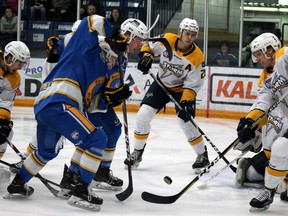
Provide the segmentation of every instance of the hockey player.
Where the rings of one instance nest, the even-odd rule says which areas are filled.
[[[125,52],[127,48],[127,40],[119,31],[113,28],[105,18],[97,15],[93,15],[82,20],[77,30],[69,42],[57,64],[42,84],[38,97],[35,99],[34,110],[37,123],[37,138],[38,148],[26,159],[19,172],[7,189],[9,193],[7,197],[17,194],[27,197],[33,194],[34,189],[26,184],[29,180],[43,168],[47,162],[51,160],[57,156],[61,147],[58,144],[62,135],[74,144],[76,148],[71,160],[69,170],[78,175],[77,183],[71,192],[72,195],[68,201],[70,205],[96,211],[100,210],[100,206],[103,200],[96,195],[91,189],[90,184],[97,170],[102,159],[104,149],[107,143],[107,136],[103,129],[95,127],[83,114],[92,103],[97,101],[94,100],[94,95],[98,95],[101,89],[105,87],[105,78],[107,75],[107,64],[114,66],[116,61],[115,56],[108,55],[100,49],[98,36],[105,36],[107,41],[115,52],[120,53]],[[131,94],[125,84],[114,90],[105,89],[104,95],[111,103],[126,100]]]
[[[279,40],[275,35],[272,40],[268,40],[261,35],[255,38],[252,44],[252,57],[254,62],[259,62],[268,66],[269,62],[274,71],[273,74],[264,81],[258,93],[257,99],[249,113],[243,118],[241,118],[237,129],[239,139],[243,144],[255,137],[255,131],[263,126],[268,121],[261,121],[256,127],[251,129],[250,126],[283,94],[287,93],[288,79],[287,68],[288,48],[285,46],[280,49],[280,44]],[[264,179],[264,188],[261,193],[250,201],[251,208],[250,211],[261,210],[267,210],[273,201],[277,185],[285,178],[288,168],[288,161],[287,142],[288,144],[287,104],[288,100],[286,96],[275,109],[268,118],[269,123],[264,131],[262,130],[264,134],[264,151],[265,155],[269,160],[268,166],[265,170]],[[287,200],[287,190],[280,195],[281,200]],[[265,157],[262,155],[262,161],[265,165]],[[257,38],[262,40],[256,41]],[[270,145],[270,149],[266,146]],[[253,168],[257,171],[256,167]],[[278,48],[279,50],[275,53]]]
[[[161,36],[167,39],[173,51],[173,57],[171,61],[168,61],[167,51],[163,45],[159,42],[150,43],[141,47],[140,58],[138,65],[138,69],[144,74],[148,74],[155,56],[160,56],[159,68],[157,77],[169,90],[175,99],[180,103],[184,110],[180,112],[176,106],[177,120],[179,125],[183,131],[189,143],[193,148],[197,155],[196,162],[191,166],[197,174],[202,168],[206,167],[209,163],[207,150],[201,134],[189,120],[189,115],[195,117],[195,102],[197,94],[204,82],[206,76],[205,71],[204,56],[202,52],[194,42],[198,35],[199,29],[198,23],[194,19],[184,18],[179,25],[179,35],[167,33]],[[141,106],[136,119],[136,127],[134,133],[134,151],[131,155],[132,168],[137,168],[142,160],[142,157],[151,128],[150,124],[156,113],[162,109],[170,100],[169,98],[157,83],[153,82],[149,88],[141,103]],[[128,158],[123,162],[128,165]]]
[[[13,136],[13,132],[12,129],[13,123],[11,120],[11,112],[13,108],[15,96],[20,86],[21,78],[18,70],[22,69],[26,70],[30,62],[30,52],[27,46],[23,42],[19,41],[12,41],[5,46],[4,52],[0,50],[0,159],[2,158],[6,150],[7,146],[7,139],[11,140]],[[0,167],[0,178],[2,177],[6,179],[10,179],[10,172],[5,169]]]
[[[272,111],[269,115],[268,123],[262,127],[262,135],[257,135],[253,141],[249,141],[244,144],[239,143],[236,149],[243,151],[248,148],[251,143],[254,145],[253,150],[257,150],[257,148],[260,150],[261,145],[257,145],[263,143],[263,150],[251,158],[241,158],[238,163],[238,166],[236,176],[236,185],[241,186],[252,186],[258,188],[263,186],[264,182],[264,178],[265,168],[267,167],[271,152],[271,146],[275,138],[279,136],[280,128],[277,127],[277,118],[275,118],[275,112],[279,117],[279,111]],[[250,45],[252,49],[251,50],[252,54],[253,53],[260,49],[267,49],[268,53],[260,59],[258,61],[264,68],[259,79],[257,84],[260,89],[263,81],[272,74],[273,70],[275,54],[281,47],[281,42],[274,34],[270,33],[264,33],[259,36],[252,41]],[[282,117],[282,121],[286,121],[286,119]],[[255,61],[254,55],[252,58]],[[257,141],[255,144],[255,139]],[[258,131],[255,132],[259,133]]]

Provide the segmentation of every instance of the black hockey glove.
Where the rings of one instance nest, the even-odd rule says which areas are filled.
[[[57,52],[58,44],[57,44],[59,40],[59,38],[55,36],[52,36],[48,38],[47,43],[47,62],[52,63],[57,63],[59,61],[60,57],[58,53]]]
[[[149,71],[152,65],[153,61],[154,58],[152,54],[148,52],[140,52],[139,55],[140,59],[137,67],[143,74],[144,75],[148,74]]]
[[[251,128],[254,122],[255,121],[249,118],[244,118],[246,117],[242,118],[241,118],[237,128],[237,132],[239,140],[241,143],[245,143],[250,140],[255,138],[255,132],[257,128],[257,126],[256,126],[253,128]]]
[[[115,28],[114,29],[110,37],[109,38],[105,38],[105,41],[109,44],[111,48],[116,54],[123,53],[126,51],[127,51],[127,38],[118,30],[120,29]]]
[[[124,84],[119,87],[120,88],[112,89],[106,88],[105,93],[104,91],[104,96],[106,103],[112,106],[113,107],[120,105],[120,104],[131,96],[132,92],[127,84]]]
[[[183,120],[185,121],[183,122],[188,122],[192,116],[194,119],[195,115],[195,110],[194,101],[187,100],[183,100],[180,104],[182,106],[183,110],[179,110],[178,115],[178,117],[182,119]]]
[[[13,123],[14,122],[4,119],[0,119],[0,145],[6,142],[7,139],[12,129]]]

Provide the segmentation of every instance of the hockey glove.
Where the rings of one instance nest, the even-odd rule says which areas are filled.
[[[116,54],[123,53],[126,51],[127,51],[127,39],[119,30],[115,28],[112,33],[110,37],[105,39],[108,44],[109,44],[111,48]]]
[[[13,123],[14,122],[4,119],[0,119],[0,145],[6,142],[7,139],[12,129]]]
[[[152,54],[148,52],[140,52],[139,57],[140,55],[140,60],[137,67],[143,74],[144,75],[148,74],[149,71],[152,65],[153,61],[154,58]]]
[[[107,104],[112,106],[113,107],[120,105],[120,104],[131,96],[132,92],[127,84],[124,84],[119,87],[120,88],[112,89],[106,88],[106,89],[104,93],[104,97]]]
[[[237,128],[237,132],[239,140],[241,143],[245,143],[250,140],[255,138],[255,132],[257,128],[257,126],[256,126],[253,128],[251,128],[254,122],[252,119],[243,117],[245,118],[241,118]]]
[[[185,121],[183,122],[188,122],[192,116],[194,119],[195,115],[195,110],[194,101],[187,100],[183,100],[180,104],[182,106],[183,110],[179,110],[178,115],[178,117],[182,119],[183,120]]]
[[[261,150],[262,146],[262,140],[261,136],[262,136],[261,132],[257,131],[255,131],[255,138],[246,142],[246,143],[239,142],[234,148],[235,149],[244,152],[249,150],[255,153],[259,152]]]
[[[58,53],[57,54],[57,50],[59,38],[55,36],[52,36],[48,38],[47,43],[47,62],[52,63],[56,63],[58,62],[60,57]]]

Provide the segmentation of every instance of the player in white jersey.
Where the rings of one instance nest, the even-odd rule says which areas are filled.
[[[159,36],[167,39],[173,51],[173,59],[169,61],[166,48],[159,42],[150,43],[143,46],[139,55],[140,59],[137,68],[145,74],[149,73],[153,60],[154,56],[160,56],[160,60],[157,78],[163,83],[173,96],[182,106],[184,110],[180,111],[176,108],[178,118],[177,119],[179,125],[183,131],[189,143],[193,148],[197,155],[196,160],[192,167],[196,173],[209,164],[208,155],[204,141],[202,136],[195,126],[189,120],[189,115],[195,117],[195,102],[197,94],[204,82],[206,76],[205,71],[204,54],[194,42],[198,35],[199,29],[198,23],[194,19],[184,18],[179,25],[179,34],[166,33],[166,34]],[[137,114],[136,127],[134,133],[134,151],[131,155],[132,168],[137,168],[142,160],[144,150],[151,128],[150,124],[156,113],[162,109],[171,100],[155,81],[154,81],[148,90],[141,103],[141,107]],[[129,161],[127,159],[123,162],[127,165]]]
[[[19,41],[12,41],[5,46],[4,52],[0,50],[0,160],[6,151],[7,145],[6,139],[11,140],[13,135],[12,127],[13,123],[11,120],[11,112],[13,108],[15,96],[20,86],[21,78],[18,70],[22,69],[26,70],[30,62],[30,52],[27,46],[23,42]],[[10,178],[10,171],[6,170],[0,168],[0,177],[6,178]]]
[[[271,148],[269,163],[265,171],[264,180],[264,188],[261,193],[250,201],[251,208],[250,211],[261,210],[267,210],[273,201],[277,185],[284,179],[288,170],[288,153],[287,149],[288,141],[288,127],[287,120],[288,114],[287,97],[284,98],[269,117],[260,122],[255,128],[251,129],[250,126],[282,95],[287,93],[288,89],[288,63],[286,59],[288,58],[288,47],[284,46],[275,53],[271,49],[271,47],[277,49],[278,43],[265,43],[264,40],[262,46],[256,45],[251,48],[255,51],[252,54],[252,58],[254,62],[264,63],[266,61],[271,61],[274,71],[272,75],[263,81],[262,85],[258,93],[257,99],[249,113],[243,118],[241,118],[237,130],[239,139],[243,144],[255,137],[255,130],[259,129],[268,121],[271,125],[267,125],[267,129],[263,131],[266,135],[264,139]],[[280,195],[280,199],[287,201],[287,190]],[[275,130],[275,132],[268,131],[270,126],[270,130]]]

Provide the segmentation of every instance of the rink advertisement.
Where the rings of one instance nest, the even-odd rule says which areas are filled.
[[[198,92],[197,99],[197,108],[203,110],[207,113],[213,110],[237,112],[247,112],[257,96],[257,81],[261,73],[261,69],[239,68],[217,67],[210,67],[206,66],[206,79],[202,89]],[[38,95],[42,80],[42,75],[44,64],[44,59],[36,59],[32,59],[28,69],[25,71],[20,71],[22,79],[22,85],[17,95],[17,99],[33,99]],[[152,77],[148,75],[144,75],[139,71],[137,69],[137,63],[129,63],[125,75],[125,82],[128,83],[133,92],[133,93],[127,104],[131,104],[138,105],[149,87],[153,81]],[[157,64],[153,64],[151,71],[156,74],[158,65]],[[174,106],[171,102],[167,107],[172,107]]]

